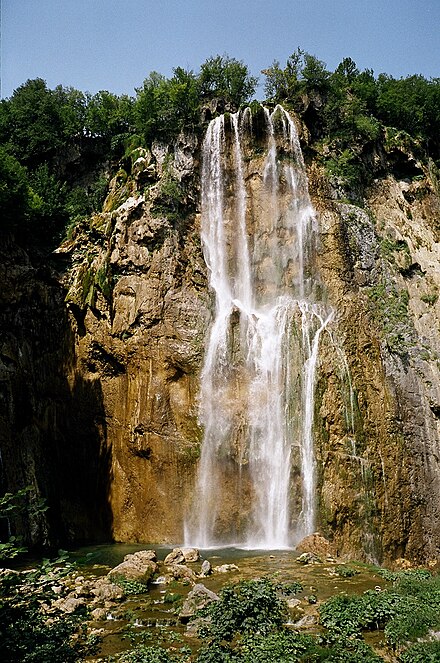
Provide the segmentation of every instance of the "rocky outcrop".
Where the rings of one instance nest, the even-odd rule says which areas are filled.
[[[177,541],[183,539],[183,524],[190,502],[202,435],[197,418],[199,378],[212,305],[200,242],[199,213],[199,149],[196,138],[181,136],[174,147],[155,144],[150,150],[135,149],[114,178],[102,213],[79,225],[48,262],[31,258],[13,243],[2,245],[0,309],[0,408],[2,467],[0,480],[9,491],[30,484],[34,496],[47,498],[50,508],[47,514],[31,514],[19,525],[33,543],[106,539],[125,541]],[[335,312],[334,322],[323,335],[315,406],[315,450],[317,458],[320,532],[331,541],[336,553],[385,561],[397,557],[425,560],[439,555],[440,505],[439,431],[440,427],[440,301],[439,194],[429,166],[419,163],[414,177],[403,180],[382,151],[376,179],[366,193],[362,208],[346,200],[338,187],[330,185],[321,166],[312,160],[308,165],[311,196],[318,214],[322,240],[317,262],[325,295]],[[252,187],[261,186],[262,150],[249,138],[245,163],[247,182]]]
[[[156,559],[155,551],[140,551],[125,556],[123,561],[109,572],[108,577],[111,581],[128,582],[134,581],[141,584],[146,585],[150,582],[154,574],[158,569],[155,559]]]

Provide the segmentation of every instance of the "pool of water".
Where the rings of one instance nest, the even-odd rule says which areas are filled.
[[[203,559],[208,559],[213,567],[225,564],[235,564],[239,570],[226,573],[214,573],[210,576],[199,580],[209,589],[217,593],[229,582],[268,576],[279,582],[300,582],[304,589],[296,596],[302,603],[291,611],[289,623],[296,624],[300,618],[305,617],[303,629],[319,630],[318,617],[319,605],[333,595],[361,593],[369,589],[385,587],[387,583],[378,575],[375,568],[361,563],[351,563],[357,574],[349,578],[341,578],[335,571],[338,563],[330,559],[317,563],[303,565],[298,562],[299,553],[291,550],[247,550],[229,547],[216,549],[201,550],[201,561],[187,565],[195,572],[199,573]],[[196,649],[199,642],[188,634],[186,626],[179,621],[178,614],[184,600],[193,585],[179,581],[174,581],[169,585],[152,583],[147,593],[128,597],[122,604],[109,609],[105,619],[95,623],[94,626],[103,638],[100,656],[107,656],[131,647],[130,642],[142,640],[149,644],[162,644],[179,643]],[[150,544],[110,544],[77,549],[71,553],[71,558],[76,560],[84,575],[102,575],[122,561],[125,555],[141,550],[155,550],[159,561],[163,561],[173,547]],[[158,571],[161,575],[166,571],[164,567]]]

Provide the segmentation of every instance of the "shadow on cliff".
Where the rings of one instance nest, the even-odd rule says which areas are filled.
[[[108,496],[111,479],[111,451],[107,442],[107,430],[101,384],[94,376],[83,375],[75,360],[75,338],[66,310],[64,290],[58,279],[57,266],[30,255],[11,240],[0,252],[0,444],[2,467],[2,490],[14,492],[26,486],[30,487],[30,500],[44,500],[48,507],[45,513],[33,513],[32,503],[27,512],[11,523],[13,533],[22,535],[26,544],[34,548],[111,541],[112,519]]]

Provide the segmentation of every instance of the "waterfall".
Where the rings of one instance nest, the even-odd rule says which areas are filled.
[[[207,343],[200,390],[200,419],[204,433],[194,501],[185,528],[185,542],[203,547],[232,544],[246,547],[272,549],[288,547],[314,530],[316,475],[313,443],[314,389],[320,339],[333,314],[318,297],[320,289],[314,269],[318,222],[309,196],[306,172],[295,125],[291,117],[280,105],[271,113],[264,108],[264,158],[260,157],[260,175],[247,180],[244,153],[244,118],[249,123],[250,111],[216,118],[209,124],[203,145],[201,239],[212,291],[215,296],[215,312]]]

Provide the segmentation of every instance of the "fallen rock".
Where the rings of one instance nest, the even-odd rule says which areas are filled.
[[[208,560],[204,560],[202,564],[201,571],[201,577],[205,577],[211,574],[212,572],[212,568],[211,564]]]
[[[302,554],[296,559],[296,562],[304,565],[309,564],[317,564],[322,563],[322,559],[315,554],[310,552],[306,552]]]
[[[196,578],[196,575],[194,571],[188,567],[182,564],[172,564],[167,567],[168,572],[170,573],[175,580],[179,580],[186,579],[195,582]]]
[[[195,585],[188,595],[179,614],[179,620],[185,623],[199,610],[203,608],[210,603],[214,601],[218,601],[219,599],[218,595],[213,592],[200,583]]]
[[[200,555],[198,550],[194,548],[174,548],[166,557],[164,561],[164,565],[177,564],[190,563],[199,561]]]
[[[92,619],[95,621],[102,621],[106,620],[107,614],[107,609],[98,607],[93,610],[92,610],[90,614]]]
[[[76,598],[71,596],[67,596],[69,597],[59,599],[52,604],[52,606],[67,614],[72,614],[78,609],[82,607],[86,606],[86,600],[83,598]]]
[[[126,556],[125,555],[124,561],[113,569],[108,574],[108,578],[113,581],[122,580],[133,581],[147,585],[158,568],[154,560],[155,556],[155,551],[140,551]]]
[[[100,603],[121,601],[125,596],[123,589],[116,584],[111,582],[107,577],[103,577],[105,578],[100,578],[96,581],[95,585],[91,590],[91,594],[95,597],[95,601]]]
[[[227,573],[237,571],[239,571],[239,567],[234,564],[222,564],[224,565],[214,567],[213,571],[217,573]]]
[[[315,533],[304,538],[296,547],[296,551],[303,553],[311,553],[318,557],[334,556],[335,554],[334,546],[325,538],[318,533]]]

